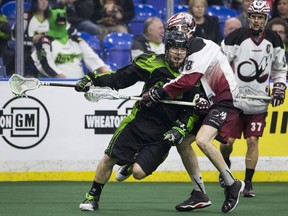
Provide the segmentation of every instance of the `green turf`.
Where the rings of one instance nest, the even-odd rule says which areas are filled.
[[[216,183],[206,183],[206,187],[209,197],[213,204],[209,207],[191,212],[177,212],[174,208],[175,204],[186,199],[191,191],[191,183],[108,183],[104,188],[101,199],[100,206],[100,210],[93,212],[80,212],[78,208],[80,202],[83,201],[85,194],[91,186],[91,182],[0,182],[0,216],[81,216],[85,215],[120,216],[134,215],[141,216],[157,216],[190,215],[195,214],[202,216],[223,215],[220,209],[224,198],[223,191]],[[255,198],[241,198],[239,206],[232,212],[228,215],[243,216],[282,216],[287,215],[288,191],[288,183],[255,183],[254,187],[256,194]]]

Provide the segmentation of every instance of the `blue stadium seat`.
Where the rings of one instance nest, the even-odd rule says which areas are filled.
[[[6,68],[3,62],[3,58],[1,56],[0,59],[0,78],[2,78],[7,77],[6,70]]]
[[[16,17],[16,1],[11,1],[6,3],[2,6],[1,11],[1,13],[7,16],[8,19],[11,26],[14,24]],[[24,11],[27,11],[31,6],[32,5],[28,2],[24,2]]]
[[[212,5],[214,6],[209,6],[206,11],[206,14],[212,16],[216,16],[218,17],[221,30],[223,36],[224,29],[224,26],[226,19],[233,17],[236,17],[238,13],[237,12],[236,10],[230,9],[223,6]]]
[[[103,40],[104,56],[104,60],[106,64],[110,66],[113,71],[119,68],[121,68],[131,63],[131,48],[133,39],[133,35],[125,33],[119,33],[115,32],[109,34],[105,36]]]
[[[158,16],[158,12],[157,11],[153,6],[146,4],[136,4],[134,5],[135,11],[135,16],[129,23],[130,32],[135,35],[136,34],[142,34],[145,20],[150,17]]]

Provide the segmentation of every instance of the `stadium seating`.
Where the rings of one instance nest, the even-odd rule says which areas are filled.
[[[177,4],[178,5],[174,5],[174,13],[184,12],[188,12],[189,10],[188,6],[187,5]]]
[[[116,70],[117,69],[125,66],[129,64],[130,64],[131,60],[131,52],[130,54],[133,39],[133,35],[125,33],[118,33],[114,32],[116,33],[111,33],[105,36],[103,40],[104,56],[104,60],[106,64],[110,66],[112,70]]]
[[[143,32],[144,23],[147,18],[155,16],[158,16],[158,12],[157,11],[153,6],[146,4],[136,4],[134,5],[135,11],[135,15],[133,19],[128,23],[130,30],[131,33],[135,35],[138,34],[142,34]]]
[[[6,68],[3,62],[3,58],[1,56],[0,59],[0,78],[2,78],[7,77],[6,70]]]
[[[226,19],[233,17],[236,17],[238,13],[237,12],[236,10],[230,9],[223,6],[212,5],[214,6],[209,6],[206,11],[206,14],[212,16],[216,16],[218,17],[221,30],[223,36],[224,29],[224,26]]]
[[[14,24],[16,17],[16,1],[12,1],[5,3],[1,8],[1,13],[7,16],[8,19],[11,26]],[[24,2],[24,11],[28,10],[30,8],[31,4],[28,2]]]
[[[174,15],[175,13],[184,12],[188,12],[189,10],[188,6],[187,5],[179,4],[175,4],[174,7]],[[166,19],[166,8],[161,8],[163,9],[159,10],[159,16],[162,20],[164,23]]]
[[[96,35],[92,35],[86,32],[77,32],[77,35],[86,41],[90,47],[94,50],[94,52],[98,54],[99,57],[103,59],[103,53],[101,45],[99,40]],[[89,71],[83,61],[83,66],[85,74],[86,73],[90,72]]]

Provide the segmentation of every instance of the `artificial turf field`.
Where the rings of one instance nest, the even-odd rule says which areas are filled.
[[[133,183],[120,183],[110,182],[105,185],[100,202],[100,209],[94,212],[81,212],[78,207],[80,202],[83,201],[85,194],[91,186],[91,182],[0,182],[0,216],[81,216],[85,215],[118,216],[164,216],[197,215],[202,216],[223,215],[221,208],[224,198],[223,191],[217,183],[206,183],[206,189],[212,204],[210,207],[189,212],[177,212],[174,208],[175,204],[186,199],[191,191],[191,183],[149,183],[145,182]],[[245,198],[241,197],[239,205],[234,211],[229,213],[229,215],[242,216],[286,216],[288,211],[288,183],[259,183],[255,182],[254,187],[256,198]]]

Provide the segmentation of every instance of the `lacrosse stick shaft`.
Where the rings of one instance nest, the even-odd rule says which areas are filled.
[[[197,105],[193,102],[181,101],[165,100],[161,100],[162,103],[169,104],[180,105],[191,106],[195,106]],[[141,97],[129,96],[128,95],[127,99],[134,100],[139,100],[143,99]]]
[[[73,84],[61,83],[55,83],[41,82],[41,85],[44,86],[50,86],[65,87],[74,87],[77,85]]]
[[[264,96],[254,95],[239,95],[239,98],[253,99],[258,100],[272,100],[272,97],[268,96]]]

